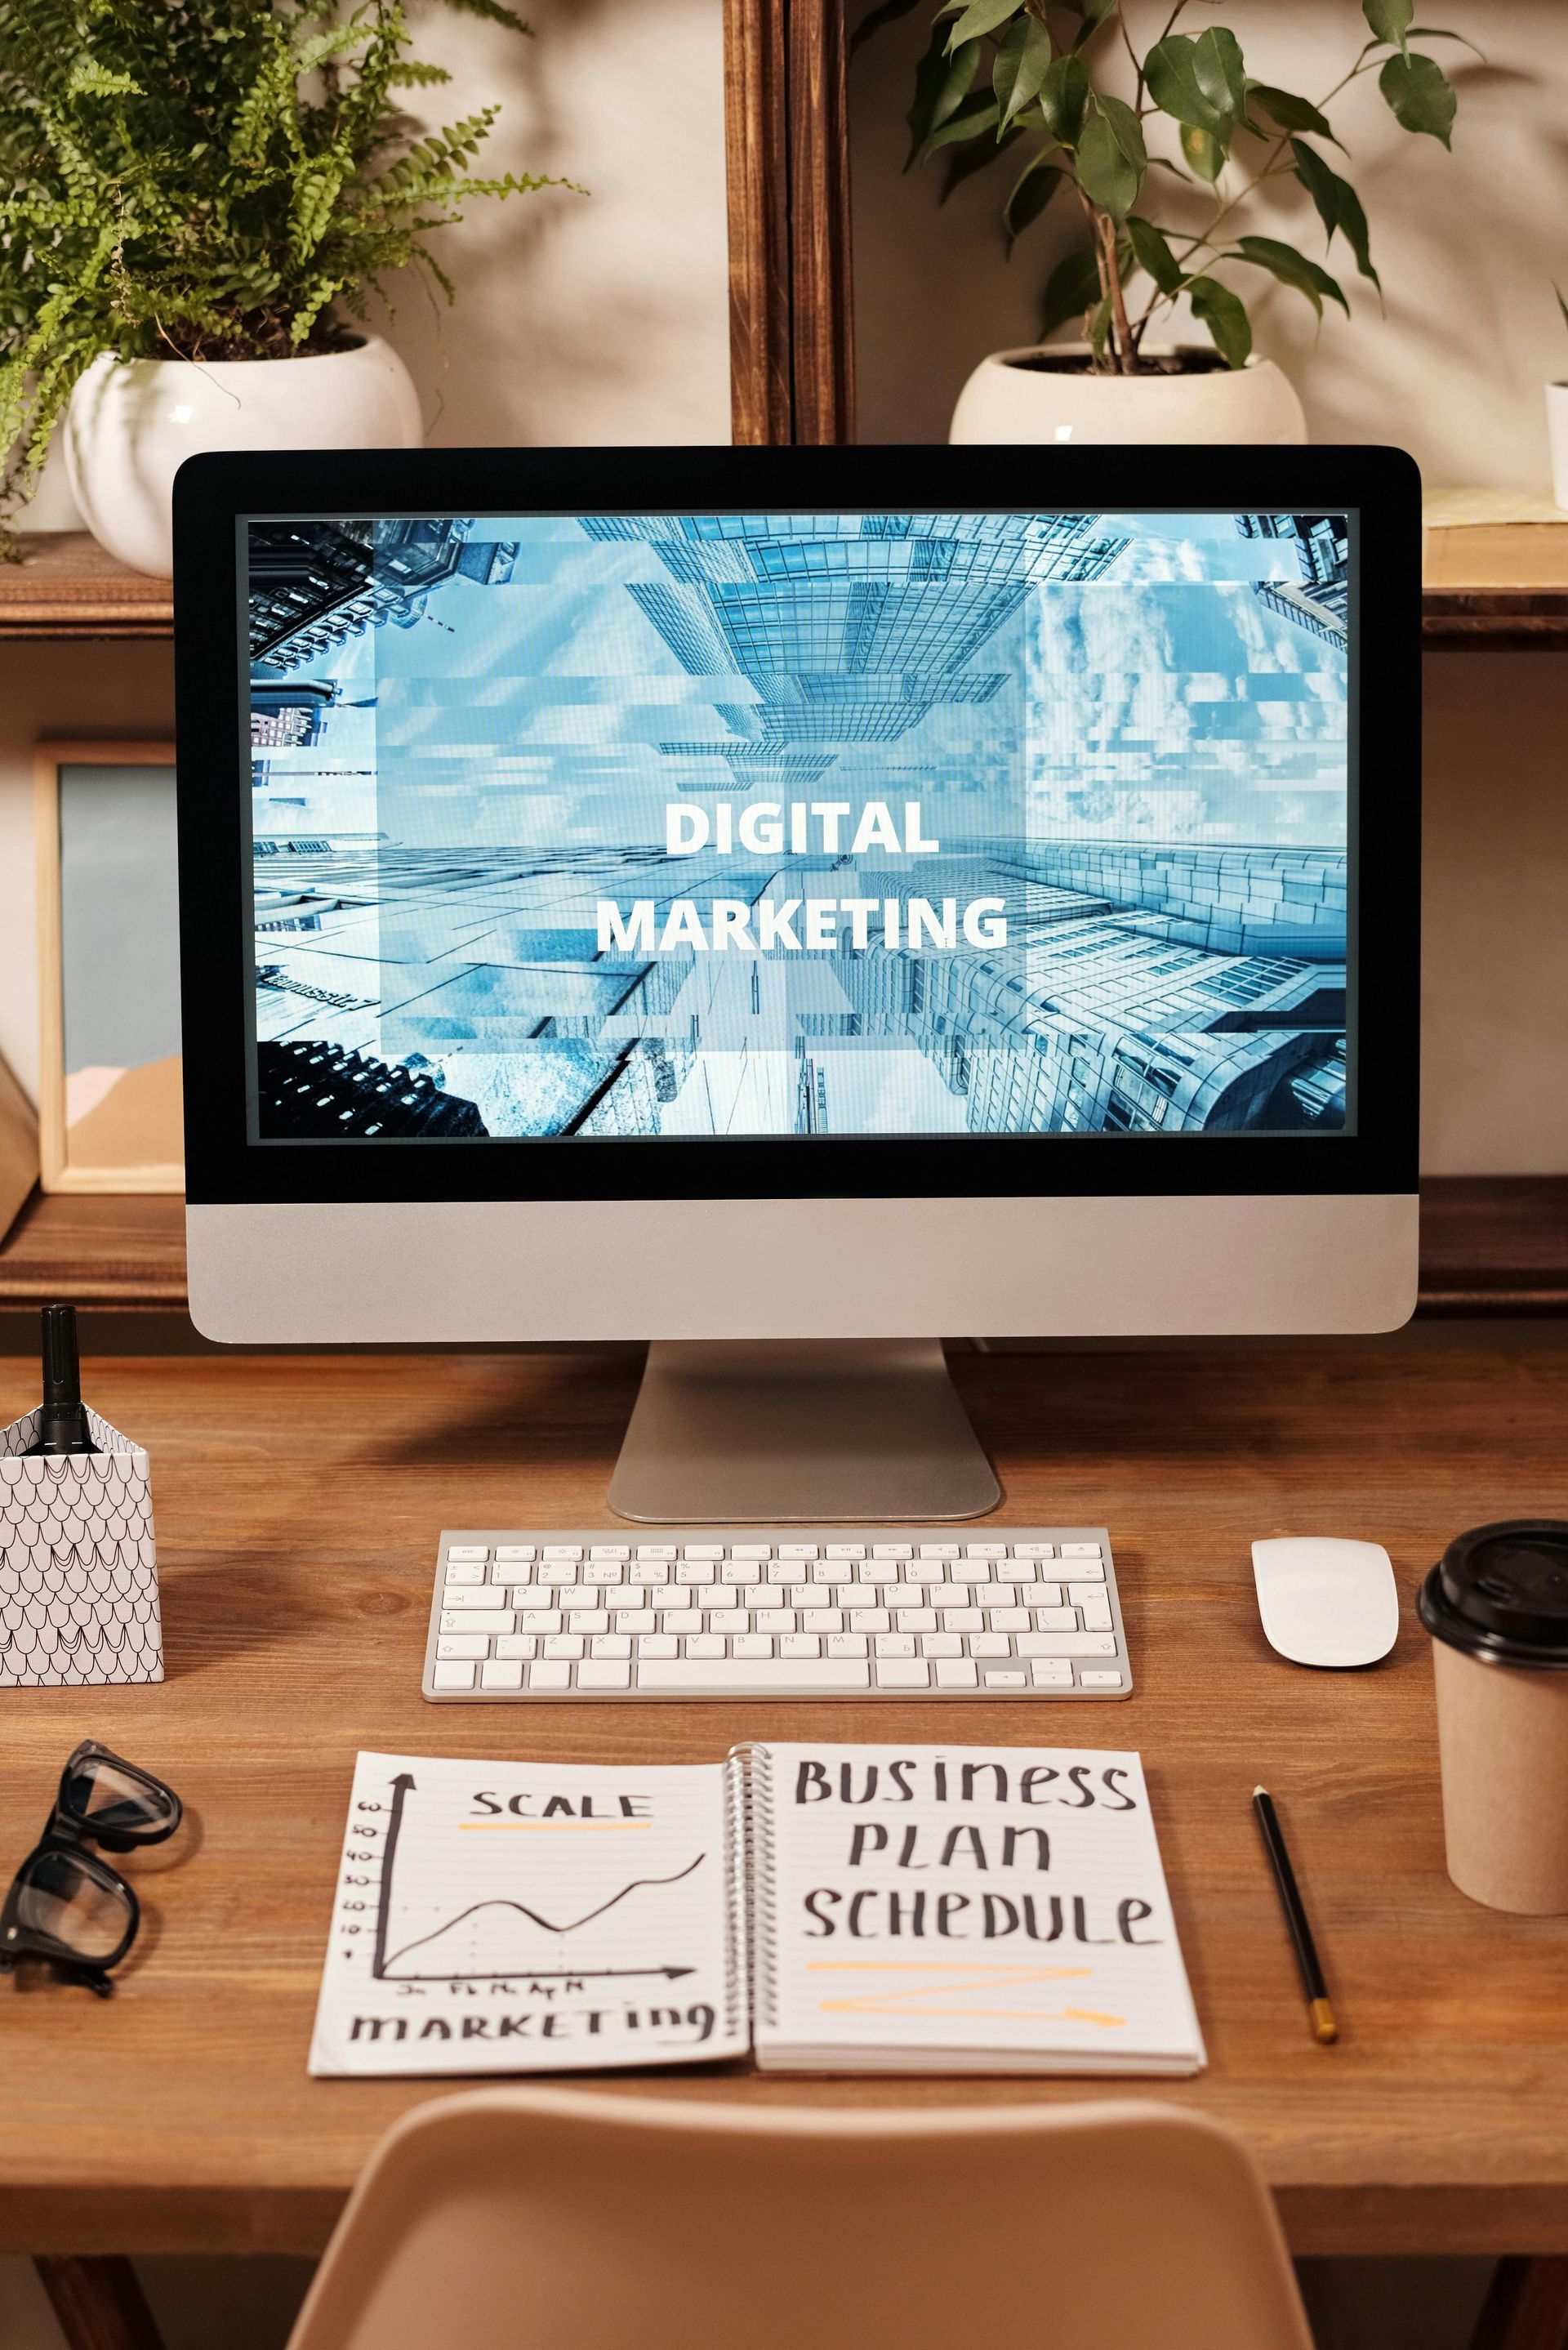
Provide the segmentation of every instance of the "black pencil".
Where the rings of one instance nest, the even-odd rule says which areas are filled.
[[[1295,1953],[1307,2002],[1309,2022],[1315,2040],[1325,2044],[1337,2040],[1337,2030],[1325,1983],[1278,1816],[1268,1791],[1261,1785],[1254,1789],[1252,1805],[1273,1875]]]

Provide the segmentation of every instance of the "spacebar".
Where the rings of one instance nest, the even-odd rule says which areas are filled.
[[[639,1660],[636,1683],[640,1690],[726,1692],[766,1691],[807,1694],[819,1690],[867,1690],[869,1686],[869,1667],[862,1660],[719,1659]]]

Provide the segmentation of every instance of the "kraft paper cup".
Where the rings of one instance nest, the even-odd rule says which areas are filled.
[[[1542,1520],[1506,1522],[1472,1530],[1451,1543],[1418,1595],[1418,1611],[1433,1642],[1447,1858],[1449,1877],[1465,1895],[1490,1908],[1524,1915],[1568,1914],[1568,1524]]]

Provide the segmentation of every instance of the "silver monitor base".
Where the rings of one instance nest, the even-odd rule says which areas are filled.
[[[1001,1499],[1001,1489],[950,1382],[940,1340],[779,1342],[654,1342],[608,1492],[610,1507],[623,1518],[647,1523],[953,1521],[982,1515]]]

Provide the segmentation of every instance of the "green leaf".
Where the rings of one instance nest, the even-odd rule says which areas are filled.
[[[1179,141],[1182,151],[1199,177],[1210,183],[1217,181],[1227,159],[1225,147],[1208,131],[1193,126],[1183,126],[1179,133]]]
[[[1149,51],[1145,62],[1146,83],[1154,103],[1180,124],[1204,130],[1224,149],[1244,114],[1247,91],[1241,53],[1233,35],[1220,27],[1211,27],[1198,37],[1168,34]]]
[[[998,140],[987,141],[977,138],[969,144],[961,146],[949,158],[939,203],[944,204],[960,184],[992,165],[1023,135],[1020,125],[1002,131]]]
[[[886,25],[912,13],[919,0],[881,0],[881,5],[873,7],[858,25],[851,39],[849,55],[853,55],[862,44]]]
[[[1457,97],[1437,62],[1419,53],[1412,52],[1389,57],[1379,75],[1379,89],[1399,124],[1408,131],[1434,135],[1446,148],[1450,146],[1449,134],[1457,109]]]
[[[1099,112],[1109,126],[1122,153],[1129,163],[1141,173],[1147,168],[1148,155],[1140,120],[1133,108],[1116,96],[1107,94],[1097,96],[1096,102]]]
[[[981,53],[981,44],[977,40],[951,57],[947,56],[941,30],[939,24],[916,70],[915,95],[906,118],[912,135],[910,150],[904,167],[907,172],[920,157],[930,134],[955,113],[970,91]]]
[[[1173,296],[1186,282],[1184,274],[1173,253],[1164,234],[1155,224],[1144,218],[1135,217],[1128,220],[1127,227],[1134,255],[1162,294]]]
[[[1125,220],[1140,190],[1144,172],[1128,160],[1109,120],[1098,113],[1084,125],[1077,149],[1077,179],[1090,201],[1110,213],[1119,223]]]
[[[1054,137],[1069,147],[1075,146],[1083,124],[1091,87],[1086,68],[1076,55],[1065,55],[1054,60],[1044,76],[1039,95],[1041,110],[1047,126]]]
[[[1118,0],[1087,0],[1082,10],[1083,21],[1071,44],[1075,51],[1082,49],[1087,41],[1113,12],[1118,4]]]
[[[1009,256],[1020,234],[1042,214],[1065,177],[1059,168],[1053,166],[1044,154],[1036,154],[1016,181],[1004,206],[1002,216]]]
[[[1379,277],[1370,257],[1368,227],[1365,212],[1354,189],[1303,141],[1293,138],[1291,144],[1297,176],[1308,192],[1324,224],[1330,246],[1335,232],[1343,232],[1355,255],[1360,275],[1381,288]]]
[[[1042,340],[1051,335],[1056,328],[1071,319],[1080,319],[1101,295],[1097,263],[1092,246],[1085,246],[1069,255],[1054,269],[1044,290],[1040,328]]]
[[[922,150],[921,160],[943,147],[975,138],[996,126],[998,111],[995,100],[984,93],[978,91],[963,100],[952,116],[929,136]]]
[[[1413,0],[1363,0],[1363,14],[1376,39],[1405,52],[1414,10]]]
[[[1251,329],[1244,306],[1231,291],[1209,276],[1194,277],[1187,287],[1194,317],[1207,327],[1218,350],[1231,369],[1242,368],[1251,349]]]
[[[992,88],[1001,109],[1000,120],[1003,126],[1037,97],[1053,57],[1050,33],[1038,20],[1025,16],[1009,29],[997,52],[992,68]]]
[[[1317,107],[1298,95],[1260,83],[1251,83],[1249,92],[1250,102],[1259,106],[1279,130],[1288,133],[1310,131],[1340,145],[1328,121]]]
[[[950,53],[967,41],[979,38],[1018,13],[1023,0],[969,0],[969,5],[962,8],[949,35],[948,46]]]
[[[1334,300],[1349,316],[1349,304],[1340,286],[1324,268],[1289,245],[1270,238],[1246,234],[1236,240],[1235,253],[1241,257],[1271,272],[1280,282],[1303,294],[1312,303],[1320,320],[1324,298]]]

